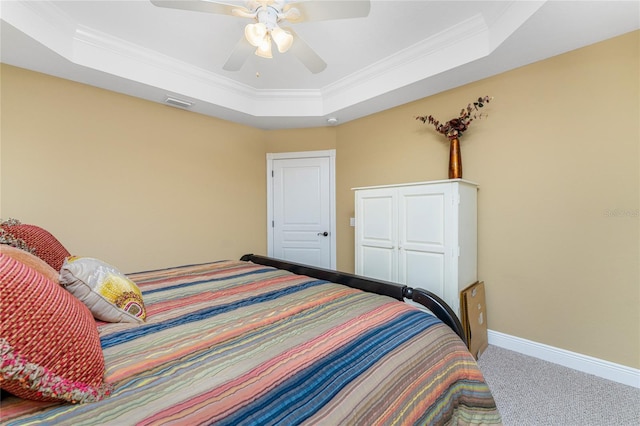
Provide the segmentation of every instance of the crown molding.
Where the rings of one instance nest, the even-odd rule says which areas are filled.
[[[486,34],[489,30],[482,16],[476,15],[470,18],[416,43],[335,83],[324,88],[323,95],[332,106],[328,109],[340,109],[348,106],[345,102],[345,94],[349,94],[360,101],[376,97],[388,92],[428,78],[436,74],[485,55],[486,49]],[[466,51],[472,54],[459,54]]]
[[[547,0],[526,2],[505,2],[505,8],[499,18],[490,23],[486,22],[482,15],[478,14],[410,46],[323,89],[323,94],[328,110],[335,111],[349,106],[347,99],[356,99],[361,102],[426,79],[430,77],[489,55],[532,16]]]

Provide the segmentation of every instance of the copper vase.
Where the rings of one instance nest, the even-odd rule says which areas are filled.
[[[449,179],[457,179],[462,178],[462,165],[461,158],[460,143],[458,138],[450,139],[450,147],[449,170]]]

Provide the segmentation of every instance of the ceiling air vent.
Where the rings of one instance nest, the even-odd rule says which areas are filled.
[[[166,97],[164,101],[167,104],[171,106],[178,107],[183,109],[187,109],[193,106],[193,103],[188,101],[183,100],[171,97]]]

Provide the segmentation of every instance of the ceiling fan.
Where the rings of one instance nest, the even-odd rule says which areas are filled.
[[[272,41],[276,46],[279,52],[284,53],[290,50],[312,73],[318,73],[324,70],[327,65],[322,58],[289,27],[279,27],[283,22],[295,23],[363,17],[368,16],[370,9],[370,0],[344,1],[318,1],[258,0],[246,1],[246,7],[233,4],[209,0],[150,0],[154,6],[227,15],[252,19],[253,23],[246,24],[244,35],[236,45],[222,69],[230,71],[238,71],[252,52],[261,57],[272,58]]]

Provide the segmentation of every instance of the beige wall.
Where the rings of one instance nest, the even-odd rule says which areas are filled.
[[[461,142],[464,178],[479,182],[479,276],[487,286],[488,328],[497,331],[638,368],[640,364],[640,230],[639,223],[640,167],[639,156],[640,136],[639,83],[640,31],[534,64],[340,126],[337,145],[339,269],[353,268],[353,230],[347,223],[354,210],[351,187],[447,178],[448,149],[446,139],[431,127],[414,120],[414,116],[432,114],[443,121],[453,117],[469,101],[487,94],[496,98],[484,108],[490,117],[473,123]]]
[[[428,126],[413,120],[416,115],[432,114],[446,121],[471,99],[485,94],[496,97],[485,109],[489,118],[474,123],[461,142],[465,178],[479,182],[479,276],[486,282],[489,327],[494,330],[637,368],[640,364],[640,231],[638,213],[640,206],[639,31],[332,128],[261,131],[5,66],[2,75],[2,215],[45,225],[76,252],[111,260],[125,271],[238,256],[244,252],[266,253],[265,152],[336,149],[338,269],[353,271],[353,229],[348,225],[354,209],[352,187],[447,178],[447,141]]]
[[[278,130],[273,130],[264,132],[265,149],[269,153],[294,152],[307,151],[328,150],[336,148],[336,127],[324,127],[322,128],[292,129]]]
[[[3,65],[2,84],[2,218],[15,217],[27,223],[39,224],[53,232],[73,254],[98,257],[128,272],[180,264],[203,262],[213,259],[236,258],[246,252],[263,252],[266,241],[264,219],[266,212],[265,154],[261,131],[173,108]]]

